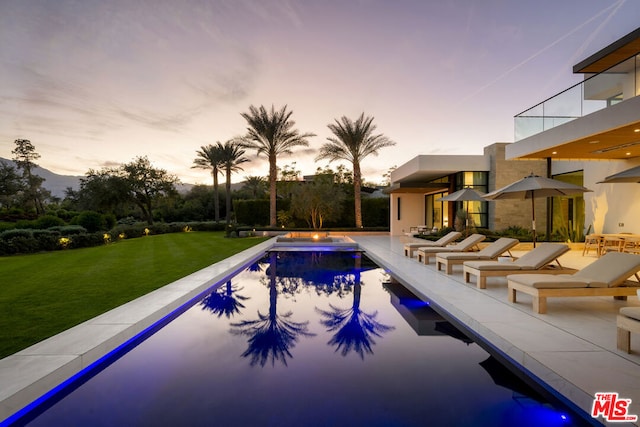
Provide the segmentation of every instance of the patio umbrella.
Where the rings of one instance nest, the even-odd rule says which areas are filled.
[[[466,210],[465,235],[467,234],[468,226],[468,201],[486,201],[482,194],[475,190],[471,188],[467,187],[450,194],[435,201],[466,201]]]
[[[569,195],[593,191],[584,187],[549,178],[542,177],[532,174],[522,179],[497,190],[486,194],[484,198],[488,200],[515,199],[531,199],[532,213],[532,220],[533,242],[534,248],[536,244],[535,208],[534,199],[538,197],[549,197]]]
[[[640,165],[630,169],[608,176],[603,180],[596,183],[640,183]]]

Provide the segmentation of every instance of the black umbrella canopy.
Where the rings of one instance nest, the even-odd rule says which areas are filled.
[[[596,183],[640,183],[640,165],[630,169],[608,176],[603,180]]]
[[[467,187],[462,189],[436,200],[436,202],[453,201],[467,201],[466,207],[465,230],[465,235],[468,234],[468,201],[486,201],[482,194],[471,188]]]
[[[486,201],[482,194],[476,190],[467,187],[450,194],[435,201]]]
[[[593,191],[584,187],[554,179],[537,176],[532,173],[528,176],[522,179],[497,190],[486,194],[484,198],[488,200],[517,199],[531,199],[532,207],[532,220],[533,240],[534,248],[536,243],[535,210],[534,199],[540,197],[551,197],[578,194]]]

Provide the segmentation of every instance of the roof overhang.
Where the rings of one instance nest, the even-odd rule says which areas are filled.
[[[599,160],[628,159],[640,156],[640,95],[603,109],[506,146],[505,151],[507,159],[543,159],[548,158],[562,160]]]
[[[412,159],[394,170],[391,174],[391,180],[392,184],[401,184],[405,185],[414,184],[422,184],[460,172],[465,171],[489,171],[489,158],[482,155],[420,155]]]
[[[623,37],[577,64],[573,68],[573,73],[599,73],[604,71],[615,65],[616,65],[637,54],[640,52],[640,27],[632,32]]]
[[[423,194],[438,193],[449,190],[449,182],[441,183],[411,183],[407,184],[399,183],[394,184],[387,188],[382,191],[386,194],[409,193],[419,194]]]

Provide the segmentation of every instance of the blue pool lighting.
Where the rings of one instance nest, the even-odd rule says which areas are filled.
[[[364,254],[345,251],[313,251],[270,252],[235,277],[228,277],[3,422],[1,426],[101,425],[278,426],[421,426],[425,425],[514,426],[590,426],[581,416],[568,417],[567,406],[524,381],[441,313],[435,304],[419,299]]]

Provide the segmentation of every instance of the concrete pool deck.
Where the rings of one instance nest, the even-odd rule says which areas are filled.
[[[424,265],[403,255],[403,245],[409,238],[384,235],[353,235],[351,237],[375,261],[419,296],[429,299],[469,330],[480,336],[493,347],[520,365],[588,413],[596,392],[617,392],[621,398],[632,399],[630,414],[640,414],[640,338],[632,335],[630,355],[617,350],[615,318],[620,307],[640,305],[637,297],[631,297],[625,302],[606,297],[554,298],[548,300],[548,314],[533,313],[530,296],[518,294],[518,303],[512,304],[507,301],[506,279],[490,277],[484,290],[477,289],[474,284],[464,284],[461,266],[454,267],[454,274],[449,276],[437,271],[434,264]],[[208,267],[4,359],[0,360],[0,420],[7,418],[41,395],[89,365],[218,282],[251,263],[275,243],[275,238]],[[582,257],[582,251],[573,250],[559,258],[564,266],[581,268],[596,259],[594,255]]]

